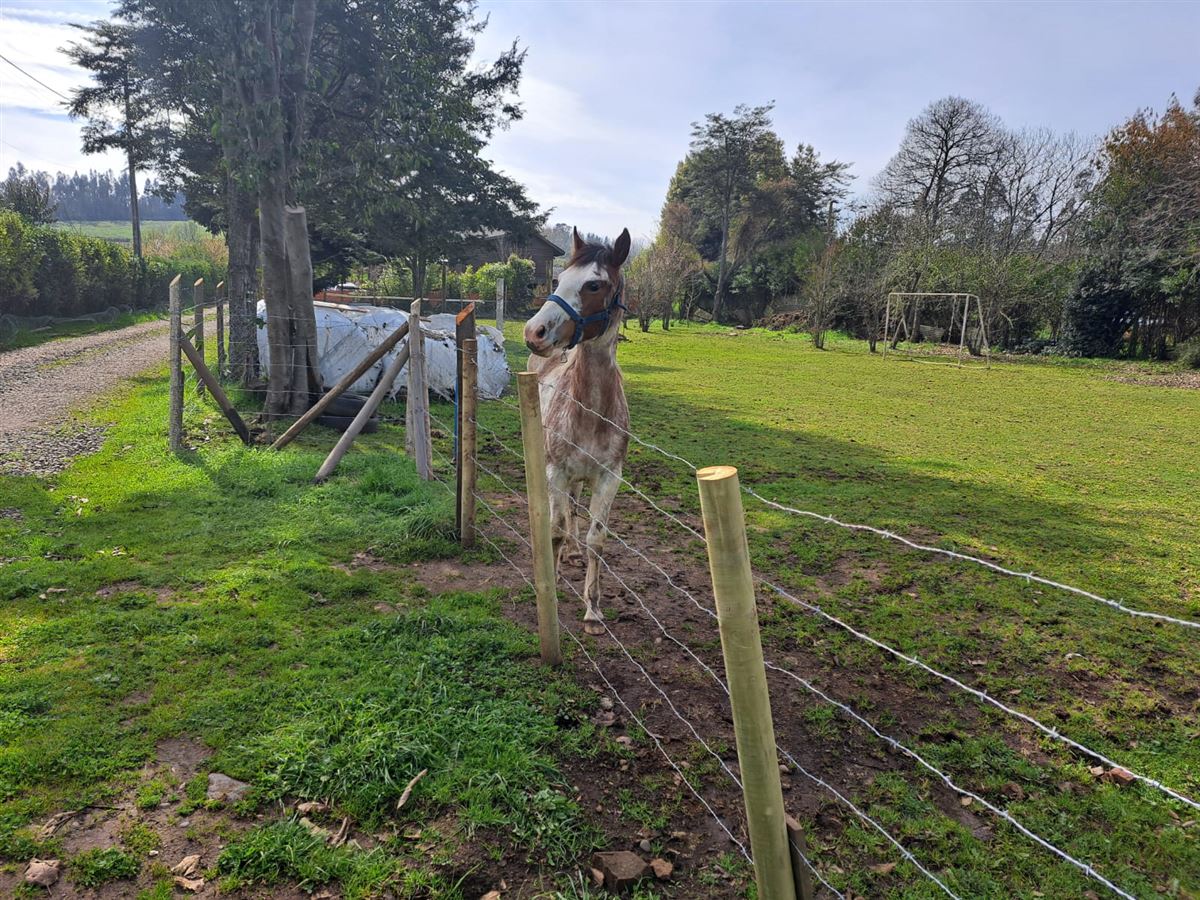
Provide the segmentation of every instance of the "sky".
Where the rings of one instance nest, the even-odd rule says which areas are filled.
[[[775,102],[774,123],[790,154],[800,142],[813,144],[823,158],[850,162],[860,197],[896,149],[909,119],[939,97],[955,94],[983,103],[1012,128],[1031,126],[1098,137],[1142,107],[1162,108],[1173,93],[1186,102],[1200,86],[1200,2],[910,3],[693,2],[597,0],[481,0],[478,13],[489,21],[476,46],[479,61],[491,59],[514,40],[528,50],[520,94],[525,117],[495,139],[485,153],[501,169],[525,184],[533,199],[552,212],[549,220],[612,236],[628,226],[636,238],[652,235],[670,177],[688,148],[691,124],[710,112],[730,112],[735,105]],[[0,173],[21,159],[28,167],[55,170],[122,168],[115,154],[86,157],[79,151],[79,127],[62,113],[60,97],[0,60]],[[58,50],[74,36],[68,23],[104,17],[110,0],[0,0],[0,54],[62,94],[85,79]]]

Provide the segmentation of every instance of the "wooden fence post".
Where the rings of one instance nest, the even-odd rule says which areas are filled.
[[[496,327],[502,334],[504,329],[505,315],[506,288],[504,278],[499,278],[496,283]]]
[[[476,337],[475,313],[475,305],[473,302],[466,305],[456,316],[455,325],[456,366],[455,387],[454,445],[456,481],[456,511],[455,526],[461,538],[463,521],[463,470],[461,450],[461,444],[463,429],[463,390],[465,342]]]
[[[478,390],[477,385],[477,340],[473,337],[462,341],[462,377],[460,383],[460,421],[458,470],[460,474],[459,507],[461,547],[470,548],[475,544],[476,492],[476,455],[477,435],[476,422]]]
[[[536,595],[541,659],[544,664],[556,666],[562,663],[555,579],[555,561],[553,557],[544,436],[537,373],[521,371],[518,375],[518,383],[530,529],[533,549],[534,579]]]
[[[314,478],[315,483],[322,483],[330,476],[366,423],[375,412],[405,364],[411,362],[410,351],[414,344],[414,334],[410,333],[409,340],[386,369],[369,398],[328,455]],[[419,329],[414,333],[417,340],[423,339]]]
[[[759,900],[795,900],[796,896],[766,674],[764,666],[737,469],[730,466],[713,466],[696,471],[723,652],[728,684]]]
[[[179,338],[181,348],[196,372],[199,381],[207,385],[218,405],[245,445],[252,444],[252,439],[247,427],[221,387],[219,381],[208,368],[203,356],[182,333]]]
[[[216,301],[217,374],[219,378],[224,376],[226,368],[226,350],[224,320],[224,309],[226,298],[222,296],[222,290],[225,285],[225,281],[217,283],[214,293]]]
[[[432,479],[431,442],[427,377],[425,363],[424,334],[420,324],[422,300],[417,299],[412,302],[410,309],[410,326],[408,342],[409,349],[406,418],[408,425],[406,436],[406,445],[415,460],[418,473],[423,480]]]
[[[204,278],[199,278],[194,282],[193,291],[193,307],[195,328],[194,339],[194,347],[203,359],[204,353]],[[197,394],[201,396],[204,394],[204,380],[197,378]]]
[[[318,418],[330,404],[346,391],[364,374],[391,350],[409,332],[409,324],[406,320],[394,332],[357,364],[351,372],[344,376],[286,431],[272,445],[272,449],[279,450],[289,443],[314,420]]]
[[[177,452],[182,448],[183,432],[183,377],[180,338],[182,329],[181,288],[181,275],[177,275],[169,284],[169,364],[170,368],[169,383],[169,447],[172,452]]]

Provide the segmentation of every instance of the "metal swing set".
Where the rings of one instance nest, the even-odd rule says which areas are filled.
[[[968,293],[907,292],[890,292],[887,297],[883,334],[883,356],[887,356],[894,340],[898,345],[902,339],[908,344],[901,359],[928,364],[972,368],[964,365],[964,350],[968,348],[968,324],[973,305],[978,321],[977,335],[980,351],[984,358],[984,368],[990,368],[990,348],[982,306],[979,296]],[[957,322],[959,338],[955,363],[918,358],[912,348],[913,344],[928,342],[944,343],[944,338],[954,334]],[[917,317],[922,302],[928,300],[951,301],[951,319],[948,329],[919,326]],[[912,326],[908,322],[909,301],[913,303]]]

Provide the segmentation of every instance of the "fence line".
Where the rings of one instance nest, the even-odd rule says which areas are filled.
[[[608,687],[611,694],[622,706],[633,720],[651,739],[660,753],[695,797],[705,808],[729,838],[738,848],[742,855],[748,862],[752,861],[749,851],[707,801],[691,783],[682,769],[667,752],[658,738],[632,709],[609,680],[593,657],[589,653],[571,628],[563,624],[563,629],[574,642]],[[479,534],[522,578],[532,590],[534,585],[524,572],[482,529]],[[434,471],[433,476],[452,496],[455,490]],[[485,508],[496,518],[507,525],[506,521],[489,506],[485,504]],[[509,525],[508,527],[529,547],[529,542]],[[476,493],[476,500],[483,499]],[[443,459],[450,461],[448,457],[442,455]]]
[[[1140,774],[1097,751],[1091,749],[1027,714],[1011,708],[984,691],[969,686],[957,679],[933,668],[919,659],[909,656],[858,630],[815,605],[799,599],[774,583],[756,574],[758,581],[778,594],[819,615],[858,638],[961,689],[1034,727],[1048,736],[1063,743],[1105,765],[1127,771],[1136,779],[1199,811],[1200,804],[1152,777]],[[584,448],[580,447],[560,432],[548,429],[553,434],[597,462],[604,469],[617,477],[650,503],[657,511],[703,541],[704,537],[676,516],[660,507],[627,480],[606,467]],[[824,521],[832,518],[811,513]],[[751,490],[751,495],[761,500],[766,500]],[[874,531],[871,526],[855,526]],[[1183,620],[1178,620],[1184,624],[1190,624]]]
[[[1200,629],[1200,622],[1134,608],[1087,590],[1049,579],[1031,572],[1020,572],[972,555],[916,542],[888,530],[865,524],[844,522],[832,516],[785,505],[764,496],[752,487],[743,485],[741,490],[764,504],[784,512],[807,517],[848,530],[867,532],[902,544],[914,550],[936,554],[982,566],[1003,575],[1024,579],[1090,599],[1132,616],[1167,622],[1185,627]],[[694,473],[698,467],[689,460],[642,438],[630,430],[591,408],[555,385],[543,383],[546,387],[570,400],[582,409],[620,431],[640,445],[685,465]]]

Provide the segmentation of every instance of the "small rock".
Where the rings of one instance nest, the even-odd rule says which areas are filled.
[[[177,823],[177,827],[182,828],[187,828],[191,826],[190,820],[186,819],[182,819]]]
[[[1009,782],[1001,787],[1001,792],[1007,799],[1015,801],[1021,801],[1025,799],[1025,793],[1022,787],[1015,782]]]
[[[603,886],[604,882],[604,873],[600,870],[596,868],[590,868],[590,872],[594,886],[599,887]]]
[[[650,861],[650,866],[656,879],[664,881],[669,879],[673,872],[673,865],[668,861],[661,858],[655,858]]]
[[[614,706],[613,702],[608,696],[604,696],[600,698],[599,704],[602,710],[612,710]]]
[[[1127,786],[1131,784],[1135,781],[1135,776],[1127,770],[1119,767],[1114,767],[1106,772],[1102,778],[1107,781],[1123,786]]]
[[[1089,767],[1089,771],[1095,778],[1102,778],[1105,774],[1106,771],[1104,767],[1100,765]]]
[[[176,875],[173,880],[175,886],[182,890],[194,893],[200,891],[205,885],[205,880],[202,878],[192,878]]]
[[[593,854],[592,865],[603,873],[605,887],[609,890],[619,893],[630,887],[639,880],[651,874],[650,868],[644,860],[636,854],[629,851],[612,851]]]
[[[160,854],[158,850],[151,850],[149,851],[148,852],[148,856],[152,858],[156,857]]]
[[[897,864],[893,862],[886,863],[870,866],[871,871],[880,875],[888,875],[896,868]]]
[[[973,801],[973,798],[969,796],[962,796],[959,801],[961,806],[965,808],[971,805]]]
[[[328,807],[325,803],[318,801],[306,801],[297,805],[296,809],[301,815],[306,816],[316,813],[323,813],[328,811]]]
[[[58,859],[47,859],[43,860],[35,858],[30,860],[24,878],[25,884],[36,885],[48,888],[56,883],[60,875],[61,863]]]
[[[480,900],[501,900],[502,896],[500,890],[492,890],[480,897]]]
[[[220,773],[209,773],[206,799],[230,803],[240,801],[250,789],[250,785]]]
[[[652,851],[652,846],[651,842],[647,839],[642,839],[639,843],[639,847],[643,852],[648,853]]]
[[[631,747],[633,743],[633,739],[626,735],[622,735],[615,738],[614,742],[624,747]]]
[[[182,876],[189,877],[194,875],[198,869],[201,858],[199,854],[185,856],[185,857],[171,869],[172,874]]]
[[[394,613],[397,611],[396,607],[389,603],[385,602],[381,602],[374,604],[373,609],[375,612],[383,614],[389,614]]]

